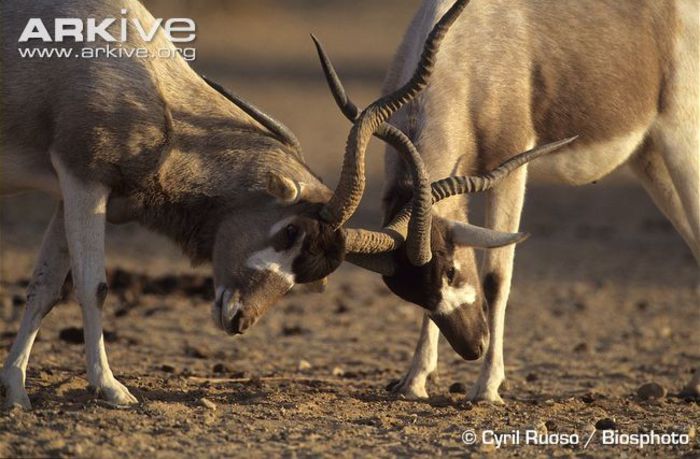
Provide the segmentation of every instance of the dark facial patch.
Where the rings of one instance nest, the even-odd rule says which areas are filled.
[[[394,275],[383,279],[388,288],[395,294],[401,298],[431,311],[435,310],[442,299],[441,291],[443,275],[453,264],[452,254],[455,249],[446,236],[446,230],[439,220],[433,219],[431,242],[433,257],[429,263],[421,267],[413,266],[407,258],[404,250],[398,250],[395,256],[397,269]]]
[[[404,299],[428,310],[431,318],[456,352],[466,360],[476,360],[483,354],[488,338],[488,327],[482,306],[485,301],[480,294],[474,304],[464,304],[445,314],[438,313],[438,307],[442,300],[442,291],[444,279],[452,277],[451,287],[458,288],[470,281],[463,272],[455,271],[453,276],[449,275],[454,266],[454,257],[455,247],[450,237],[446,222],[439,218],[433,218],[431,241],[433,259],[424,267],[414,267],[408,260],[403,250],[397,251],[396,259],[397,269],[395,275],[383,278],[385,283],[393,293]]]
[[[333,230],[330,226],[313,217],[299,217],[292,223],[300,228],[301,233],[305,235],[300,253],[293,262],[292,269],[297,283],[307,283],[317,281],[326,277],[338,268],[345,258],[345,239],[342,232]]]

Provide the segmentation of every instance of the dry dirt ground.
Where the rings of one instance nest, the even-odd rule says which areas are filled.
[[[514,287],[508,312],[505,345],[507,384],[501,391],[507,405],[472,404],[454,383],[470,386],[477,378],[480,363],[462,361],[443,341],[437,378],[429,383],[430,399],[423,401],[400,400],[385,391],[383,386],[402,375],[412,355],[421,317],[418,308],[393,298],[378,277],[347,266],[333,275],[328,291],[323,296],[294,291],[245,336],[233,338],[222,335],[210,321],[205,267],[193,270],[169,243],[135,226],[109,227],[108,254],[113,289],[106,306],[107,349],[115,373],[142,402],[135,409],[115,410],[95,400],[86,387],[82,346],[72,327],[81,327],[79,308],[72,300],[59,305],[45,320],[29,364],[28,388],[34,411],[0,413],[0,456],[166,457],[367,455],[560,456],[699,456],[700,408],[697,401],[677,396],[700,361],[698,269],[685,245],[628,175],[621,173],[594,186],[572,189],[532,185],[522,227],[534,234],[518,251]],[[365,102],[377,94],[383,72],[417,2],[386,2],[374,9],[369,2],[291,2],[268,2],[254,8],[250,1],[214,17],[199,11],[183,12],[198,18],[200,55],[196,66],[221,79],[286,122],[298,132],[313,168],[334,184],[347,126],[335,110],[318,73],[306,32],[315,31],[326,40],[357,99]],[[4,359],[18,327],[28,275],[53,204],[44,196],[29,195],[2,199],[0,359]],[[599,431],[588,446],[507,446],[500,449],[478,444],[467,446],[460,440],[465,429],[507,431],[528,429],[579,434],[583,443],[598,421],[612,422],[621,433],[670,432],[689,434],[690,444],[683,446],[604,446]],[[376,223],[382,163],[375,145],[370,168],[372,187],[357,221]],[[639,401],[635,390],[648,381],[666,387],[669,396],[654,402]],[[178,15],[163,2],[155,5],[158,16]],[[201,406],[206,397],[216,408]]]

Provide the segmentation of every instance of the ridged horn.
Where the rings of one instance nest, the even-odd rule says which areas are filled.
[[[203,75],[199,76],[211,87],[242,110],[276,137],[279,141],[292,148],[299,158],[303,160],[303,155],[301,145],[293,132],[286,126],[265,113],[244,99],[228,90],[216,82]]]
[[[352,215],[358,206],[365,188],[365,151],[371,138],[387,119],[404,105],[412,100],[426,87],[435,64],[435,59],[439,46],[447,31],[467,5],[470,0],[457,0],[431,31],[427,39],[418,65],[411,79],[398,90],[379,99],[367,107],[357,118],[349,134],[339,183],[332,197],[321,212],[321,217],[334,228],[340,228]]]
[[[432,183],[432,198],[433,204],[452,196],[463,194],[487,191],[492,188],[506,177],[512,172],[523,165],[535,159],[553,152],[567,145],[576,140],[579,136],[575,136],[534,148],[518,155],[505,162],[495,169],[485,174],[477,176],[461,176],[449,177]]]

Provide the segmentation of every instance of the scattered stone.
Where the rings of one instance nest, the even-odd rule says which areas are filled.
[[[337,366],[333,368],[332,373],[333,376],[341,377],[345,375],[345,371],[340,367]]]
[[[174,366],[168,364],[164,364],[160,367],[161,371],[162,371],[166,373],[175,373],[175,369],[176,370]]]
[[[529,382],[534,382],[539,380],[539,378],[537,374],[533,373],[528,373],[526,376],[526,381]]]
[[[539,433],[537,434],[545,435],[548,433],[548,429],[545,422],[539,421],[535,427],[535,430]]]
[[[223,363],[216,363],[212,368],[212,372],[216,374],[220,374],[229,373],[230,371],[228,367]]]
[[[595,425],[596,430],[613,430],[617,429],[617,425],[615,421],[613,419],[609,418],[605,418],[598,420]]]
[[[588,353],[590,350],[588,343],[584,342],[580,342],[582,343],[578,343],[574,348],[573,351],[577,353]]]
[[[653,382],[648,383],[644,384],[637,389],[637,393],[638,397],[642,400],[658,400],[662,399],[667,396],[667,391],[664,387],[657,383]]]
[[[120,268],[116,268],[112,270],[108,270],[107,275],[107,280],[111,290],[114,292],[121,292],[131,288],[134,283],[135,277],[132,273],[126,271]]]
[[[299,325],[285,325],[282,330],[283,336],[295,336],[306,335],[310,333],[310,331],[304,328]]]
[[[466,394],[468,390],[467,386],[463,383],[457,382],[452,384],[449,388],[449,392],[451,393]]]
[[[83,329],[75,327],[68,327],[63,329],[59,333],[59,339],[70,344],[84,344],[84,338]]]
[[[103,330],[103,335],[105,342],[109,343],[113,343],[117,341],[118,341],[118,336],[116,332],[114,331]]]
[[[200,398],[198,402],[200,406],[201,406],[212,411],[216,411],[217,407],[215,403],[211,401],[206,398]]]
[[[599,397],[598,395],[592,392],[587,392],[586,394],[582,395],[581,400],[585,403],[589,404],[592,403],[598,399]]]
[[[177,276],[172,275],[168,275],[155,279],[150,279],[143,285],[143,294],[149,294],[163,296],[171,294],[175,292],[178,286],[179,281]]]
[[[299,371],[303,371],[311,369],[312,367],[311,363],[306,360],[303,360],[303,359],[298,362],[298,366],[297,367]]]
[[[689,426],[686,433],[691,441],[695,439],[697,435],[696,428],[696,427],[692,425],[690,426]]]
[[[206,349],[197,346],[187,345],[185,348],[185,354],[189,357],[200,359],[206,359],[210,357],[210,352]]]
[[[558,426],[556,422],[553,420],[548,420],[545,422],[545,426],[548,432],[555,432],[558,430]]]

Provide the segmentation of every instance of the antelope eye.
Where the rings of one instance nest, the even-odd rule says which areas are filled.
[[[290,224],[285,228],[286,240],[286,245],[285,249],[287,250],[291,248],[295,244],[298,239],[300,231],[298,227],[294,225]]]
[[[446,275],[449,285],[452,285],[455,279],[457,272],[455,268],[456,267],[451,267],[447,270]]]

